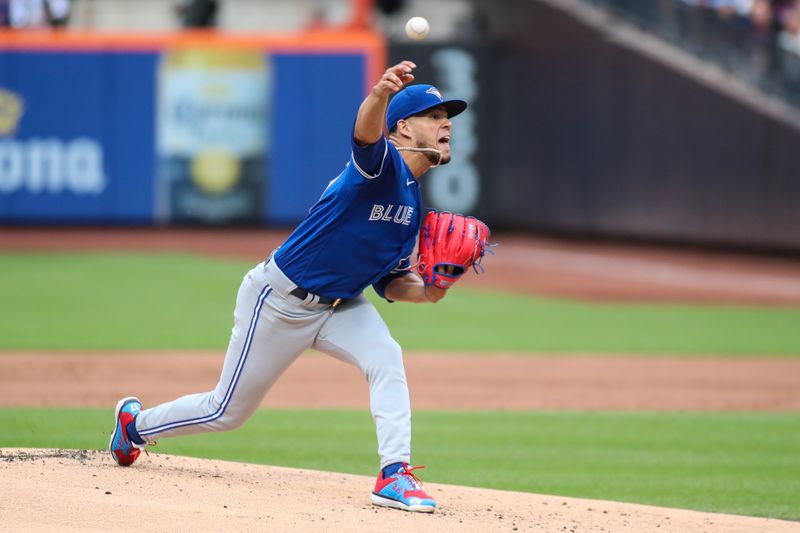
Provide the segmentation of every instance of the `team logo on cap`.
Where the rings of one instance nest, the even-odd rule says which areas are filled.
[[[436,96],[441,100],[443,100],[443,98],[441,94],[437,88],[433,87],[432,87],[428,89],[427,88],[426,93],[430,94],[434,94]]]

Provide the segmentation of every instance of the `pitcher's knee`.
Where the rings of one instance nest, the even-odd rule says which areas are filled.
[[[402,349],[398,342],[391,338],[388,343],[386,341],[384,349],[385,350],[387,359],[391,359],[402,363]]]
[[[212,397],[210,401],[212,409],[210,411],[213,415],[214,420],[209,422],[209,426],[215,431],[228,431],[236,429],[242,425],[252,414],[258,406],[259,402],[251,401],[244,402],[240,401],[232,401],[224,406]]]
[[[245,421],[249,418],[249,414],[245,415],[227,412],[214,421],[213,426],[215,431],[230,431],[238,428],[243,425]]]
[[[380,375],[395,375],[405,377],[403,362],[403,356],[401,347],[394,339],[390,339],[377,347],[373,347],[368,356],[362,364],[363,370],[368,379],[371,380]]]

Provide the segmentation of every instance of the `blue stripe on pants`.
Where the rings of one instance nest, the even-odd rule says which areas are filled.
[[[230,383],[223,399],[216,411],[209,415],[201,417],[168,423],[157,427],[143,430],[139,428],[138,432],[140,436],[146,436],[190,425],[202,424],[213,421],[221,417],[229,404],[247,358],[257,324],[259,315],[264,302],[272,291],[268,284],[262,290],[256,303],[253,314],[243,348],[238,360],[237,365]]]

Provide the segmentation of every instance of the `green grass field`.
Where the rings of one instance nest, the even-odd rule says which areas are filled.
[[[227,345],[236,293],[246,271],[253,266],[247,263],[176,254],[59,254],[3,253],[0,262],[0,349],[63,350],[143,349],[222,349]],[[800,309],[775,309],[754,307],[592,303],[494,293],[458,288],[436,306],[377,303],[396,339],[408,350],[487,351],[677,354],[770,355],[793,356],[800,354],[800,336],[795,333],[800,320]]]
[[[701,510],[800,520],[800,460],[800,414],[650,414],[646,413],[420,412],[414,416],[414,461],[427,466],[422,479],[430,481],[588,498],[608,499]],[[368,412],[348,411],[269,411],[260,411],[238,431],[162,440],[153,451],[175,454],[372,475],[376,474],[375,435]],[[97,449],[106,447],[113,411],[94,409],[0,409],[0,446],[53,447]]]
[[[663,413],[417,412],[414,417],[415,461],[429,466],[423,478],[431,481],[800,520],[800,414],[732,413]],[[0,253],[0,350],[222,349],[227,344],[237,288],[250,263],[176,254],[69,254]],[[593,303],[493,293],[459,288],[436,306],[376,303],[397,339],[410,350],[553,352],[785,356],[800,356],[800,310],[734,306]],[[243,428],[234,432],[161,441],[160,452],[374,475],[376,465],[374,427],[367,411],[259,411]],[[0,447],[56,447],[97,449],[106,447],[112,411],[108,409],[0,409]]]

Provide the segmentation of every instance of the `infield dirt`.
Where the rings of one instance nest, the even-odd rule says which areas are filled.
[[[608,410],[800,411],[800,358],[711,358],[559,355],[547,356],[528,355],[415,353],[406,356],[405,363],[414,408],[446,410]],[[219,377],[224,355],[223,351],[194,353],[146,352],[99,353],[91,355],[72,353],[0,353],[0,407],[80,406],[110,407],[120,398],[134,393],[150,406],[184,395],[213,389]],[[268,393],[261,407],[286,408],[342,408],[365,409],[369,407],[367,382],[356,368],[324,355],[311,353],[299,357]],[[115,377],[126,375],[124,382]]]

